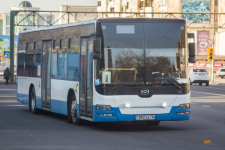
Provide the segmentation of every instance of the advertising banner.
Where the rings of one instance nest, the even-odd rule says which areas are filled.
[[[0,35],[0,51],[3,50],[10,50],[10,36],[8,35]],[[15,39],[14,48],[17,49],[18,37],[19,36],[15,36]]]
[[[182,0],[182,12],[187,13],[210,13],[210,0]],[[182,17],[182,18],[186,20],[187,18],[187,22],[191,22],[196,21],[193,23],[203,23],[203,19],[204,21],[204,23],[209,23],[210,19],[210,16],[209,15],[205,15],[203,18],[203,16],[199,17],[199,14],[195,14],[187,15],[183,14]]]
[[[209,32],[202,31],[198,31],[197,38],[197,49],[198,53],[201,52],[199,53],[207,52],[207,50],[209,47],[208,41],[209,37]]]
[[[9,59],[10,57],[10,51],[8,50],[4,50],[2,51],[3,53],[3,59]]]

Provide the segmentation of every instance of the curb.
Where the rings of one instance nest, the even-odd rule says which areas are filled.
[[[5,82],[0,82],[0,85],[6,85]],[[12,83],[7,84],[9,85],[16,85],[16,82]]]
[[[211,84],[216,85],[221,83],[215,82],[210,81],[209,84]]]

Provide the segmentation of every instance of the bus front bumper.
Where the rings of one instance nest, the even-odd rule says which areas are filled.
[[[112,108],[109,112],[109,110],[97,110],[95,105],[94,107],[93,105],[93,121],[96,122],[110,122],[127,121],[136,121],[135,118],[136,115],[125,114],[121,114],[119,108],[113,107]],[[169,113],[163,114],[143,114],[146,115],[155,115],[155,120],[158,121],[162,121],[185,120],[189,120],[190,116],[190,109],[178,109],[178,106],[173,106],[170,111]],[[177,115],[177,113],[181,113],[184,112],[189,112],[189,114],[187,115]],[[101,116],[104,114],[108,114],[108,116]]]

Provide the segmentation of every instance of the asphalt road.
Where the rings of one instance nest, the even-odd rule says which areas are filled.
[[[77,149],[100,150],[151,150],[149,149],[159,150],[225,150],[225,143],[224,139],[225,135],[225,84],[217,84],[219,85],[202,86],[202,87],[195,85],[191,86],[192,93],[191,112],[191,119],[188,121],[161,122],[159,126],[151,126],[144,124],[122,123],[94,123],[83,126],[76,126],[72,124],[68,124],[65,116],[47,112],[35,115],[28,111],[28,107],[20,104],[16,102],[16,85],[0,85],[0,150],[40,150]]]

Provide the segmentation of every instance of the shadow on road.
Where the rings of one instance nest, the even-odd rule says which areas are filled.
[[[110,122],[112,123],[88,123],[90,124],[89,126],[90,128],[94,128],[95,130],[111,132],[137,132],[154,131],[172,131],[189,130],[186,128],[174,127],[163,125],[163,123],[160,124],[156,126],[152,125],[147,125],[146,123],[142,122],[122,122],[114,123]]]
[[[92,129],[101,131],[106,132],[132,132],[159,131],[173,131],[188,130],[187,128],[179,126],[173,127],[165,125],[162,125],[166,122],[160,122],[162,123],[157,126],[152,125],[148,125],[144,122],[100,122],[93,122],[85,121],[84,124],[79,126],[75,125],[73,126],[82,130]],[[45,119],[60,122],[67,122],[67,116],[41,110],[39,114],[36,114],[36,116],[44,117],[42,118]],[[23,111],[25,113],[31,113],[30,111],[26,110],[20,110]]]

